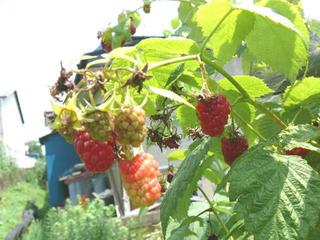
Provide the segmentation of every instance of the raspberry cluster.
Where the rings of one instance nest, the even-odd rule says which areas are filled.
[[[117,141],[121,144],[126,145],[130,145],[133,147],[139,147],[143,142],[145,138],[147,133],[147,129],[145,123],[145,113],[143,109],[137,106],[132,107],[123,109],[118,115],[115,120],[115,130],[118,136]]]
[[[120,170],[121,177],[125,188],[127,193],[130,198],[133,205],[137,207],[141,207],[148,206],[152,205],[155,201],[159,199],[161,194],[161,186],[158,177],[160,175],[158,163],[154,160],[153,156],[147,153],[139,153],[131,160],[122,160],[119,162]]]
[[[114,119],[113,115],[109,112],[108,111],[104,112],[99,110],[95,110],[95,111],[87,113],[85,116],[85,120],[84,120],[83,124],[86,130],[93,139],[102,141],[106,141],[109,137],[111,133],[114,129]]]
[[[111,134],[108,141],[101,141],[95,140],[90,136],[88,132],[80,131],[75,133],[74,139],[73,143],[76,151],[80,157],[80,159],[84,162],[86,170],[93,173],[103,172],[111,167],[116,156],[114,151],[115,143],[115,135]]]
[[[206,98],[199,101],[196,106],[197,111],[197,115],[203,132],[204,133],[212,137],[219,135],[224,131],[224,127],[228,121],[228,116],[231,110],[229,103],[226,97],[222,95],[217,95]]]
[[[244,137],[238,136],[234,136],[236,137],[227,138],[225,137],[221,139],[221,148],[224,158],[225,161],[230,167],[232,164],[235,160],[238,157],[245,151],[248,149],[248,142],[246,138]]]

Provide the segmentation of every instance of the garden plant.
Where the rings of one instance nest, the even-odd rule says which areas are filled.
[[[142,207],[151,205],[163,195],[160,212],[163,235],[166,239],[250,239],[265,240],[320,239],[320,178],[319,174],[320,148],[319,140],[320,136],[320,77],[310,71],[313,66],[309,56],[311,42],[310,35],[312,30],[303,16],[301,1],[264,0],[247,3],[225,0],[180,0],[178,11],[178,17],[172,20],[172,29],[165,31],[167,38],[146,38],[134,46],[125,46],[139,26],[141,10],[152,15],[154,1],[145,1],[140,9],[119,13],[118,23],[99,32],[98,37],[107,53],[103,58],[89,62],[85,68],[68,71],[62,67],[59,79],[51,89],[53,107],[56,117],[53,127],[73,145],[89,172],[102,172],[108,170],[117,160],[125,188],[134,206]],[[181,164],[168,187],[161,186],[157,158],[143,151],[142,142],[164,148],[178,148],[169,154],[168,160],[181,160]],[[242,75],[234,75],[225,70],[224,65],[236,59],[241,61]],[[215,186],[213,197],[209,196],[199,184],[201,178],[209,179]],[[190,201],[196,190],[200,191],[206,201],[202,203]],[[180,142],[185,139],[192,140],[187,149],[180,149]],[[80,74],[83,79],[76,84],[72,81],[71,74]],[[83,56],[81,60],[90,60],[96,56]]]

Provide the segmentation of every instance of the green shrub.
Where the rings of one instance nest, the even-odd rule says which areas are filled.
[[[24,211],[30,207],[30,201],[33,201],[39,208],[38,216],[40,217],[46,209],[48,205],[47,193],[45,190],[34,184],[29,183],[25,182],[20,182],[13,186],[7,187],[4,191],[0,192],[0,198],[1,196],[0,205],[0,240],[5,239],[5,237],[17,224],[21,223],[22,215]]]
[[[128,239],[128,229],[123,225],[121,220],[114,217],[115,210],[113,205],[104,206],[104,203],[100,200],[95,199],[91,202],[88,201],[84,204],[73,206],[69,201],[64,208],[51,208],[43,222],[34,222],[29,229],[29,231],[24,235],[23,240],[27,240],[31,239],[36,240],[44,239],[49,240],[88,240],[86,239],[95,240],[111,240],[123,240]]]
[[[29,225],[28,233],[23,236],[23,240],[44,240],[45,238],[43,230],[43,223],[40,221],[35,220],[30,226]]]
[[[17,169],[17,167],[15,163],[14,158],[10,156],[7,152],[5,147],[1,141],[0,139],[0,175],[5,172],[7,172],[12,171]]]
[[[39,158],[41,159],[37,160],[33,169],[34,174],[37,182],[39,186],[44,187],[46,187],[47,182],[46,165],[44,158]]]

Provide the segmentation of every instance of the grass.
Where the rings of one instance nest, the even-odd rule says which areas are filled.
[[[132,240],[162,240],[164,239],[162,235],[160,223],[156,225],[142,227],[132,228],[131,229],[129,225],[129,239]]]
[[[0,193],[0,239],[5,239],[5,237],[15,226],[15,225],[20,223],[22,218],[22,214],[27,205],[29,200],[35,200],[36,205],[40,208],[44,208],[47,204],[46,194],[46,190],[43,189],[36,184],[33,184],[25,182],[20,182],[13,186],[8,188],[4,191]]]

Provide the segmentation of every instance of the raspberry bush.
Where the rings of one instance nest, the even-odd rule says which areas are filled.
[[[119,14],[117,23],[99,32],[98,36],[100,43],[108,54],[101,59],[90,62],[85,69],[72,70],[83,77],[76,85],[70,78],[72,74],[62,69],[57,83],[50,89],[56,120],[53,127],[70,142],[74,142],[79,155],[89,171],[106,171],[114,161],[119,161],[123,184],[134,206],[151,206],[159,197],[162,189],[161,217],[162,231],[166,239],[184,239],[191,236],[197,239],[255,239],[259,240],[288,239],[318,240],[320,233],[320,178],[319,174],[320,144],[320,130],[317,126],[320,120],[320,80],[314,60],[319,44],[319,39],[303,17],[301,1],[269,0],[254,1],[255,4],[240,4],[236,1],[214,0],[179,1],[178,17],[172,20],[172,29],[165,31],[167,38],[147,38],[130,47],[125,47],[140,26],[140,11],[152,14],[154,1],[145,0],[136,11],[125,11]],[[169,153],[168,160],[183,160],[173,178],[161,188],[157,163],[151,155],[143,152],[143,145],[155,144],[162,148],[179,148]],[[241,74],[234,76],[223,66],[231,61],[240,63]],[[202,189],[200,180],[205,178],[213,183],[215,191],[211,197]],[[203,202],[189,201],[196,192],[204,198]],[[189,139],[189,146],[184,149],[180,148],[180,140]],[[228,128],[242,134],[228,135]],[[111,131],[116,135],[116,140],[109,141]],[[131,156],[131,152],[141,152]]]

